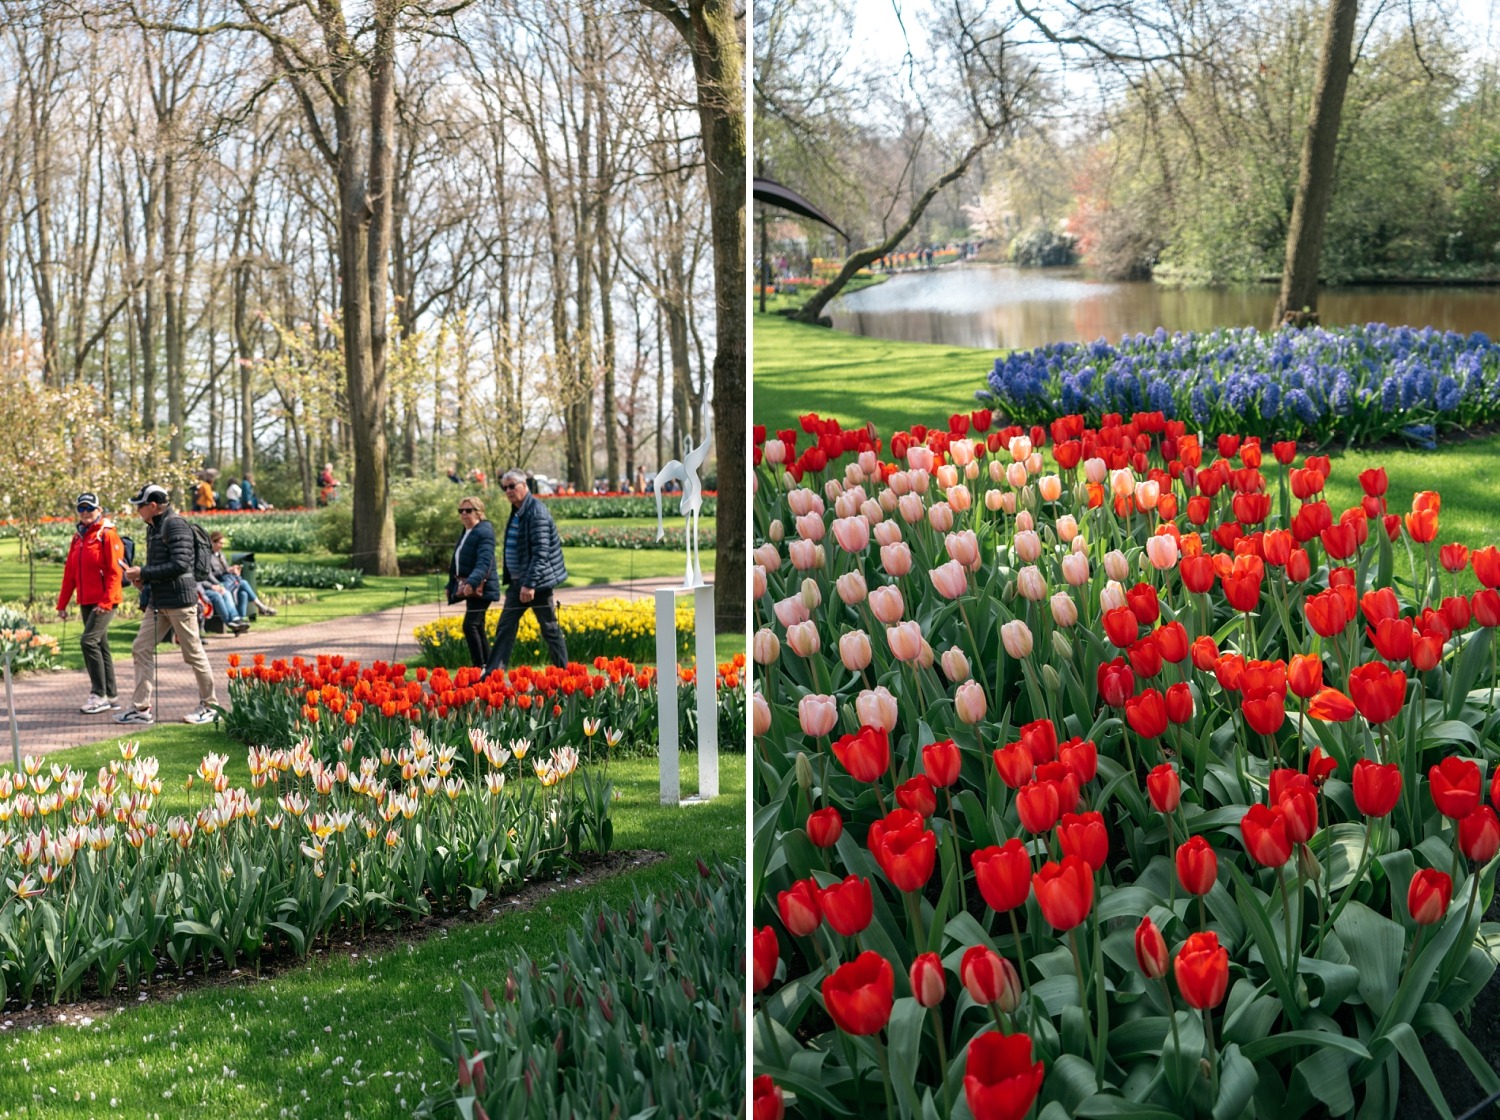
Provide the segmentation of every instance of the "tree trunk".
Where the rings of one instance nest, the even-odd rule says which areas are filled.
[[[1359,0],[1331,0],[1326,18],[1322,48],[1309,117],[1301,151],[1299,177],[1288,233],[1285,264],[1272,327],[1316,324],[1319,269],[1327,210],[1331,196],[1342,108],[1353,63],[1352,50]]]

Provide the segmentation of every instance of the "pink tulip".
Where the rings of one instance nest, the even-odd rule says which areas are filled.
[[[778,622],[784,627],[789,627],[797,623],[806,621],[810,616],[808,608],[799,595],[795,595],[779,600],[773,604],[773,609]]]
[[[823,493],[828,503],[835,503],[843,492],[843,486],[838,480],[830,478],[824,484],[824,488]]]
[[[922,634],[920,626],[915,620],[900,623],[887,629],[887,638],[892,655],[898,660],[905,662],[915,661],[921,654]]]
[[[774,544],[765,543],[755,549],[753,555],[754,562],[762,566],[769,574],[778,571],[781,565],[781,559],[779,551]]]
[[[978,479],[980,475],[979,463],[972,461],[964,467],[964,476],[968,481],[973,481]]]
[[[1031,441],[1026,435],[1016,435],[1010,440],[1008,450],[1014,462],[1023,463],[1032,454],[1033,446]]]
[[[1089,562],[1086,553],[1071,553],[1062,559],[1062,569],[1065,581],[1071,586],[1082,586],[1089,582],[1090,576]]]
[[[1072,597],[1066,592],[1058,592],[1051,597],[1050,602],[1051,611],[1055,622],[1059,627],[1067,628],[1076,624],[1078,617],[1077,607]]]
[[[806,621],[787,627],[786,642],[795,654],[803,658],[811,658],[819,652],[821,643],[816,624],[811,621]]]
[[[765,567],[760,564],[754,564],[752,570],[753,598],[757,600],[763,597],[767,591],[767,576]]]
[[[799,596],[810,613],[822,605],[822,596],[820,587],[816,580],[810,577],[804,579],[800,585]]]
[[[763,449],[763,458],[768,464],[778,465],[784,462],[786,458],[786,449],[784,443],[777,439],[768,439],[765,443]]]
[[[831,696],[815,694],[809,694],[801,698],[798,707],[800,725],[805,736],[816,738],[828,735],[838,723],[838,707],[835,698]]]
[[[764,736],[770,729],[771,723],[771,714],[769,706],[763,696],[758,692],[753,695],[752,702],[752,724],[754,736]]]
[[[788,555],[793,567],[800,571],[809,571],[823,567],[824,555],[821,545],[812,540],[800,539],[788,542]]]
[[[1063,515],[1056,520],[1055,530],[1059,539],[1064,543],[1070,543],[1078,535],[1079,527],[1075,518],[1071,515]]]
[[[1124,582],[1129,576],[1129,564],[1123,553],[1116,549],[1105,554],[1104,563],[1106,574],[1111,579]]]
[[[964,512],[970,509],[972,505],[972,496],[967,486],[959,484],[947,488],[946,492],[947,504],[953,511]],[[931,512],[928,518],[931,519]]]
[[[988,466],[988,475],[991,481],[998,484],[1005,476],[1005,466],[1000,460],[991,460]]]
[[[1179,555],[1178,543],[1172,536],[1163,534],[1148,538],[1145,545],[1147,556],[1153,567],[1161,571],[1169,570],[1176,565]]]
[[[871,643],[868,635],[862,630],[853,630],[839,637],[840,658],[844,667],[851,672],[861,672],[871,663],[873,654]]]
[[[966,655],[957,647],[951,647],[941,655],[940,664],[945,678],[953,683],[961,683],[970,677],[970,666]]]
[[[888,575],[894,578],[898,578],[909,573],[912,567],[912,557],[910,548],[903,542],[881,546],[880,553],[882,570]]]
[[[967,569],[956,560],[951,560],[930,570],[929,577],[934,587],[941,596],[948,600],[957,599],[967,591]]]
[[[881,547],[898,543],[904,539],[901,525],[895,521],[886,521],[878,523],[874,523],[872,532],[876,543]]]
[[[1122,586],[1117,580],[1109,580],[1100,593],[1101,613],[1119,607],[1127,607],[1128,603]]]
[[[889,515],[895,512],[899,503],[899,497],[896,491],[888,487],[881,490],[876,496],[876,500],[885,514]],[[877,524],[873,520],[871,524]]]
[[[1025,463],[1028,473],[1032,475],[1039,474],[1043,467],[1043,460],[1040,453],[1033,451],[1033,453],[1026,458]]]
[[[863,492],[856,487],[840,494],[833,504],[835,519],[835,523],[839,520],[859,516],[860,506],[865,499]]]
[[[809,513],[795,518],[795,528],[799,537],[804,540],[816,542],[823,540],[825,532],[825,524],[821,515],[816,513]]]
[[[1000,510],[1007,514],[1015,514],[1017,506],[1017,500],[1015,492],[1011,491],[999,492],[999,504]]]
[[[1160,484],[1154,480],[1147,480],[1139,483],[1136,488],[1134,496],[1137,509],[1144,512],[1154,509],[1158,504],[1160,496]]]
[[[1013,544],[1017,557],[1022,563],[1035,563],[1040,557],[1042,550],[1042,543],[1040,537],[1034,529],[1022,529],[1014,534]]]
[[[767,532],[767,537],[769,541],[778,544],[784,539],[784,527],[781,519],[773,519],[768,523]]]
[[[1022,508],[1016,515],[1015,526],[1016,531],[1031,531],[1036,529],[1035,520],[1031,512],[1027,509]]]
[[[911,475],[905,471],[898,471],[889,476],[887,481],[892,493],[899,497],[903,497],[912,491],[913,487]]]
[[[909,493],[902,496],[898,505],[898,510],[901,517],[907,524],[915,524],[923,520],[926,513],[920,496],[915,493]]]
[[[1019,489],[1025,486],[1029,479],[1024,462],[1013,462],[1006,469],[1006,481],[1013,489]]]
[[[840,548],[850,554],[862,552],[868,547],[870,536],[870,524],[862,517],[849,516],[837,519],[833,524],[833,535]]]
[[[926,470],[914,470],[909,472],[913,492],[919,495],[925,495],[930,488],[931,476]]]
[[[984,691],[975,680],[966,680],[958,685],[954,700],[956,713],[962,722],[969,725],[976,724],[985,718],[987,707]]]
[[[1013,620],[1002,625],[1001,630],[1002,645],[1008,655],[1017,660],[1022,660],[1029,656],[1033,647],[1033,635],[1023,620]]]
[[[908,448],[907,455],[908,468],[930,472],[933,468],[935,457],[934,452],[924,444],[916,444]]]
[[[992,512],[998,512],[1002,509],[1003,503],[1005,497],[1011,497],[1013,506],[1013,495],[1003,493],[997,490],[988,490],[985,494],[985,503],[986,509]]]
[[[937,502],[928,510],[927,517],[929,523],[933,530],[939,533],[946,533],[952,529],[954,519],[953,514],[953,508],[946,502]]]
[[[1085,478],[1089,483],[1102,484],[1108,474],[1108,468],[1106,462],[1100,458],[1089,458],[1084,463]]]
[[[934,474],[939,488],[947,489],[957,484],[959,479],[957,467],[950,463],[939,466]]]
[[[901,620],[904,614],[904,602],[899,588],[894,585],[883,585],[869,592],[869,601],[870,609],[881,623],[890,626]]]
[[[924,639],[921,643],[917,659],[917,663],[921,669],[931,669],[935,660],[935,654],[929,643]]]
[[[788,505],[794,516],[800,517],[810,513],[822,514],[823,510],[823,502],[816,492],[806,487],[799,487],[789,492],[787,496]]]
[[[873,499],[866,499],[859,505],[859,512],[872,527],[880,525],[884,521],[885,511],[879,502]]]
[[[868,593],[865,579],[862,573],[858,571],[852,571],[838,577],[835,585],[837,594],[842,602],[848,606],[855,606],[864,601]]]
[[[1045,475],[1038,479],[1038,491],[1044,501],[1049,502],[1056,502],[1061,498],[1062,486],[1060,478],[1055,475]]]
[[[970,570],[977,570],[980,564],[980,555],[977,537],[972,529],[946,535],[944,542],[947,553],[951,559],[958,562]]]
[[[966,467],[974,461],[975,454],[973,441],[966,439],[956,439],[950,441],[948,449],[949,456],[953,463],[961,467]]]
[[[874,475],[878,465],[878,457],[874,451],[864,451],[859,453],[857,462],[862,471],[868,476]]]
[[[856,715],[862,725],[882,728],[888,732],[895,729],[898,718],[897,700],[884,686],[878,686],[874,689],[860,692],[855,703]]]
[[[1110,488],[1113,496],[1119,498],[1128,498],[1132,496],[1136,487],[1136,480],[1133,472],[1128,469],[1120,469],[1112,472],[1110,476]]]
[[[1032,602],[1038,602],[1045,598],[1048,590],[1045,580],[1037,567],[1033,565],[1027,565],[1020,570],[1017,576],[1017,591],[1025,599]]]
[[[764,665],[772,664],[778,659],[780,651],[780,643],[774,632],[767,628],[760,628],[755,634],[752,641],[752,658],[757,664]]]

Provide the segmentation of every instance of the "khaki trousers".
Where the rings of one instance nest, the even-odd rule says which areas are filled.
[[[215,683],[199,630],[196,605],[191,607],[161,609],[149,607],[144,611],[140,630],[131,647],[135,678],[133,701],[135,708],[144,710],[151,707],[153,701],[155,648],[169,627],[176,633],[183,660],[192,669],[198,686],[200,703],[209,705],[216,704]]]

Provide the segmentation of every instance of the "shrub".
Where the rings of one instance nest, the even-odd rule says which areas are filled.
[[[52,669],[61,666],[61,654],[56,637],[42,631],[32,623],[24,607],[0,605],[0,661],[8,657],[12,672]]]
[[[634,518],[656,520],[656,500],[654,495],[639,496],[631,495],[558,495],[541,498],[557,521],[609,518]],[[679,513],[680,494],[663,494],[662,501],[664,517]],[[716,515],[716,496],[705,493],[701,515],[709,519]],[[495,519],[503,524],[504,516],[495,513]],[[711,490],[704,478],[705,490]]]
[[[479,738],[472,762],[452,747],[436,747],[418,730],[410,728],[392,755],[345,754],[327,768],[304,741],[285,749],[250,748],[251,789],[229,788],[222,755],[208,755],[196,771],[205,793],[195,814],[168,818],[155,802],[162,787],[156,759],[137,757],[138,743],[121,742],[121,756],[86,790],[88,774],[60,769],[55,791],[39,757],[27,756],[22,774],[0,776],[0,802],[12,841],[0,847],[0,882],[8,882],[6,905],[0,909],[0,1002],[71,998],[87,983],[107,995],[122,977],[130,992],[156,975],[163,955],[181,972],[194,960],[232,965],[285,948],[305,958],[319,938],[399,925],[415,915],[477,907],[488,896],[569,866],[583,850],[608,851],[611,796],[606,778],[578,767],[577,753],[559,750],[545,761]],[[45,818],[53,811],[78,825]]]
[[[450,1084],[421,1103],[421,1116],[508,1117],[734,1117],[744,1115],[744,865],[736,861],[707,869],[695,880],[680,879],[668,893],[636,895],[629,909],[591,907],[550,962],[519,956],[503,981],[479,994],[464,984],[465,1011],[449,1038],[434,1041],[453,1069]]]
[[[317,542],[317,515],[309,511],[287,512],[226,511],[221,513],[190,514],[205,530],[222,532],[226,539],[226,551],[246,551],[282,554],[301,553],[311,550]]]
[[[1017,236],[1010,244],[1011,260],[1025,267],[1050,267],[1072,265],[1076,260],[1074,240],[1066,235],[1042,226],[1037,226]]]
[[[289,588],[293,587],[341,590],[363,586],[365,578],[364,572],[357,568],[340,568],[309,564],[257,563],[255,581],[258,586]]]
[[[629,600],[615,598],[574,605],[564,604],[557,607],[557,617],[566,639],[570,658],[586,662],[598,657],[623,657],[633,661],[654,661],[656,657],[654,600],[644,598]],[[414,633],[426,664],[454,668],[468,664],[468,650],[462,634],[463,613],[456,612],[417,627]],[[512,661],[542,662],[548,656],[534,612],[527,611],[519,625]],[[694,611],[690,600],[678,600],[676,611],[680,655],[692,651]],[[488,610],[485,625],[492,641],[498,626],[500,606]]]
[[[686,552],[686,529],[667,527],[661,540],[657,540],[656,526],[633,528],[616,527],[602,528],[576,528],[565,522],[558,526],[562,547],[600,547],[636,550],[666,550]],[[704,531],[700,536],[700,546],[709,551],[714,548],[714,534]]]

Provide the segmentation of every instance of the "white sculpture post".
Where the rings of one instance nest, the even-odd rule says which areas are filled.
[[[706,459],[708,442],[694,448],[688,439],[682,461],[669,461],[654,479],[658,513],[658,540],[663,539],[662,490],[668,481],[681,481],[687,555],[685,579],[682,587],[657,589],[655,599],[661,803],[674,805],[703,803],[717,796],[719,791],[713,588],[703,582],[699,546],[699,519],[703,498],[698,472]],[[690,592],[694,599],[699,787],[698,796],[681,800],[680,765],[681,736],[677,703],[678,674],[676,612],[677,595]]]

